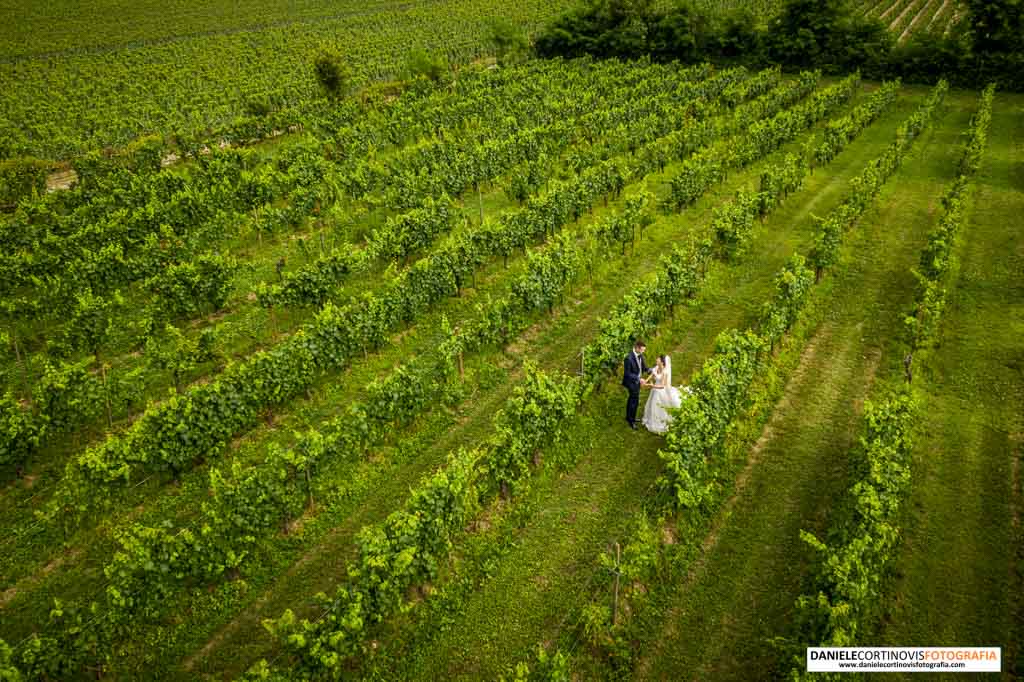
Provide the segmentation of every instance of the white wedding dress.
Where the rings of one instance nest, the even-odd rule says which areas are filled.
[[[655,369],[653,375],[655,387],[652,388],[645,407],[642,423],[651,432],[662,434],[667,432],[672,418],[666,408],[678,408],[682,402],[679,390],[671,385],[671,367],[670,360],[666,359],[666,366],[664,370]]]

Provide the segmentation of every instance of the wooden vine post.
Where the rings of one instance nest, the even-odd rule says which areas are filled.
[[[460,345],[457,356],[457,362],[460,381],[464,381],[464,361],[463,350]]]
[[[306,487],[307,499],[307,504],[309,509],[315,509],[315,501],[313,495],[311,479],[310,466],[309,462],[307,461],[304,468],[304,475]]]
[[[615,543],[616,557],[615,568],[614,572],[615,576],[614,597],[612,615],[612,623],[613,627],[617,625],[618,603],[619,592],[621,571],[620,570],[621,557],[620,546],[618,542]]]
[[[107,369],[106,363],[101,363],[100,368],[104,392],[105,404],[108,422],[108,427],[112,428],[112,413],[110,401],[110,389],[108,385],[106,368]]]

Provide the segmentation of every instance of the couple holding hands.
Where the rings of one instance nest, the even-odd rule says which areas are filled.
[[[632,429],[638,430],[636,419],[641,387],[649,387],[651,391],[645,407],[642,423],[649,431],[661,434],[666,433],[672,418],[667,409],[680,407],[681,401],[680,391],[671,385],[671,359],[666,355],[658,355],[655,368],[650,368],[646,365],[643,355],[646,347],[643,341],[637,340],[634,344],[632,351],[624,358],[624,370],[622,384],[628,391],[626,419]],[[649,380],[644,378],[644,374],[650,374]]]

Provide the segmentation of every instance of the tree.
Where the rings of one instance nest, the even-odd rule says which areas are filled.
[[[878,20],[866,18],[854,11],[846,0],[791,0],[780,15],[771,24],[765,38],[768,54],[772,59],[789,66],[816,67],[832,71],[847,71],[873,61],[883,61],[891,48],[892,39],[885,27]]]
[[[842,0],[793,0],[785,5],[785,9],[774,21],[767,35],[768,47],[771,57],[783,63],[800,66],[821,65],[829,61],[829,57],[831,37],[836,33],[841,19],[842,9],[845,4]]]
[[[502,64],[514,62],[524,54],[528,47],[528,40],[516,25],[503,17],[493,16],[488,21],[486,27],[486,41],[494,47],[498,62]]]
[[[967,8],[974,51],[978,54],[1006,54],[1020,51],[1020,37],[1024,29],[1024,3],[1020,0],[965,0]]]
[[[407,63],[407,69],[411,80],[421,77],[434,82],[439,82],[449,70],[448,59],[443,55],[433,55],[421,49],[415,49],[410,54]]]
[[[343,57],[335,51],[325,50],[316,58],[314,67],[317,80],[329,98],[337,99],[346,95],[351,87],[352,75],[351,69]]]
[[[651,0],[592,0],[587,5],[562,16],[548,29],[537,38],[536,49],[541,56],[551,56],[560,55],[570,57],[592,54],[601,57],[618,57],[623,58],[638,57],[651,51],[649,42],[652,26],[660,16],[653,8]]]
[[[706,52],[712,31],[710,17],[682,3],[672,8],[657,18],[652,17],[652,24],[649,34],[650,51],[657,58],[667,60],[677,59],[684,62],[695,62],[701,60]]]
[[[762,33],[763,29],[757,16],[749,8],[741,7],[727,14],[716,37],[717,50],[722,56],[733,58],[739,57],[756,58],[761,55],[763,38]]]

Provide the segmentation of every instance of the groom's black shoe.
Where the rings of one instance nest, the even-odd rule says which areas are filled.
[[[630,428],[635,431],[636,430],[638,430],[638,427],[636,423],[635,422],[631,422],[630,424]]]

